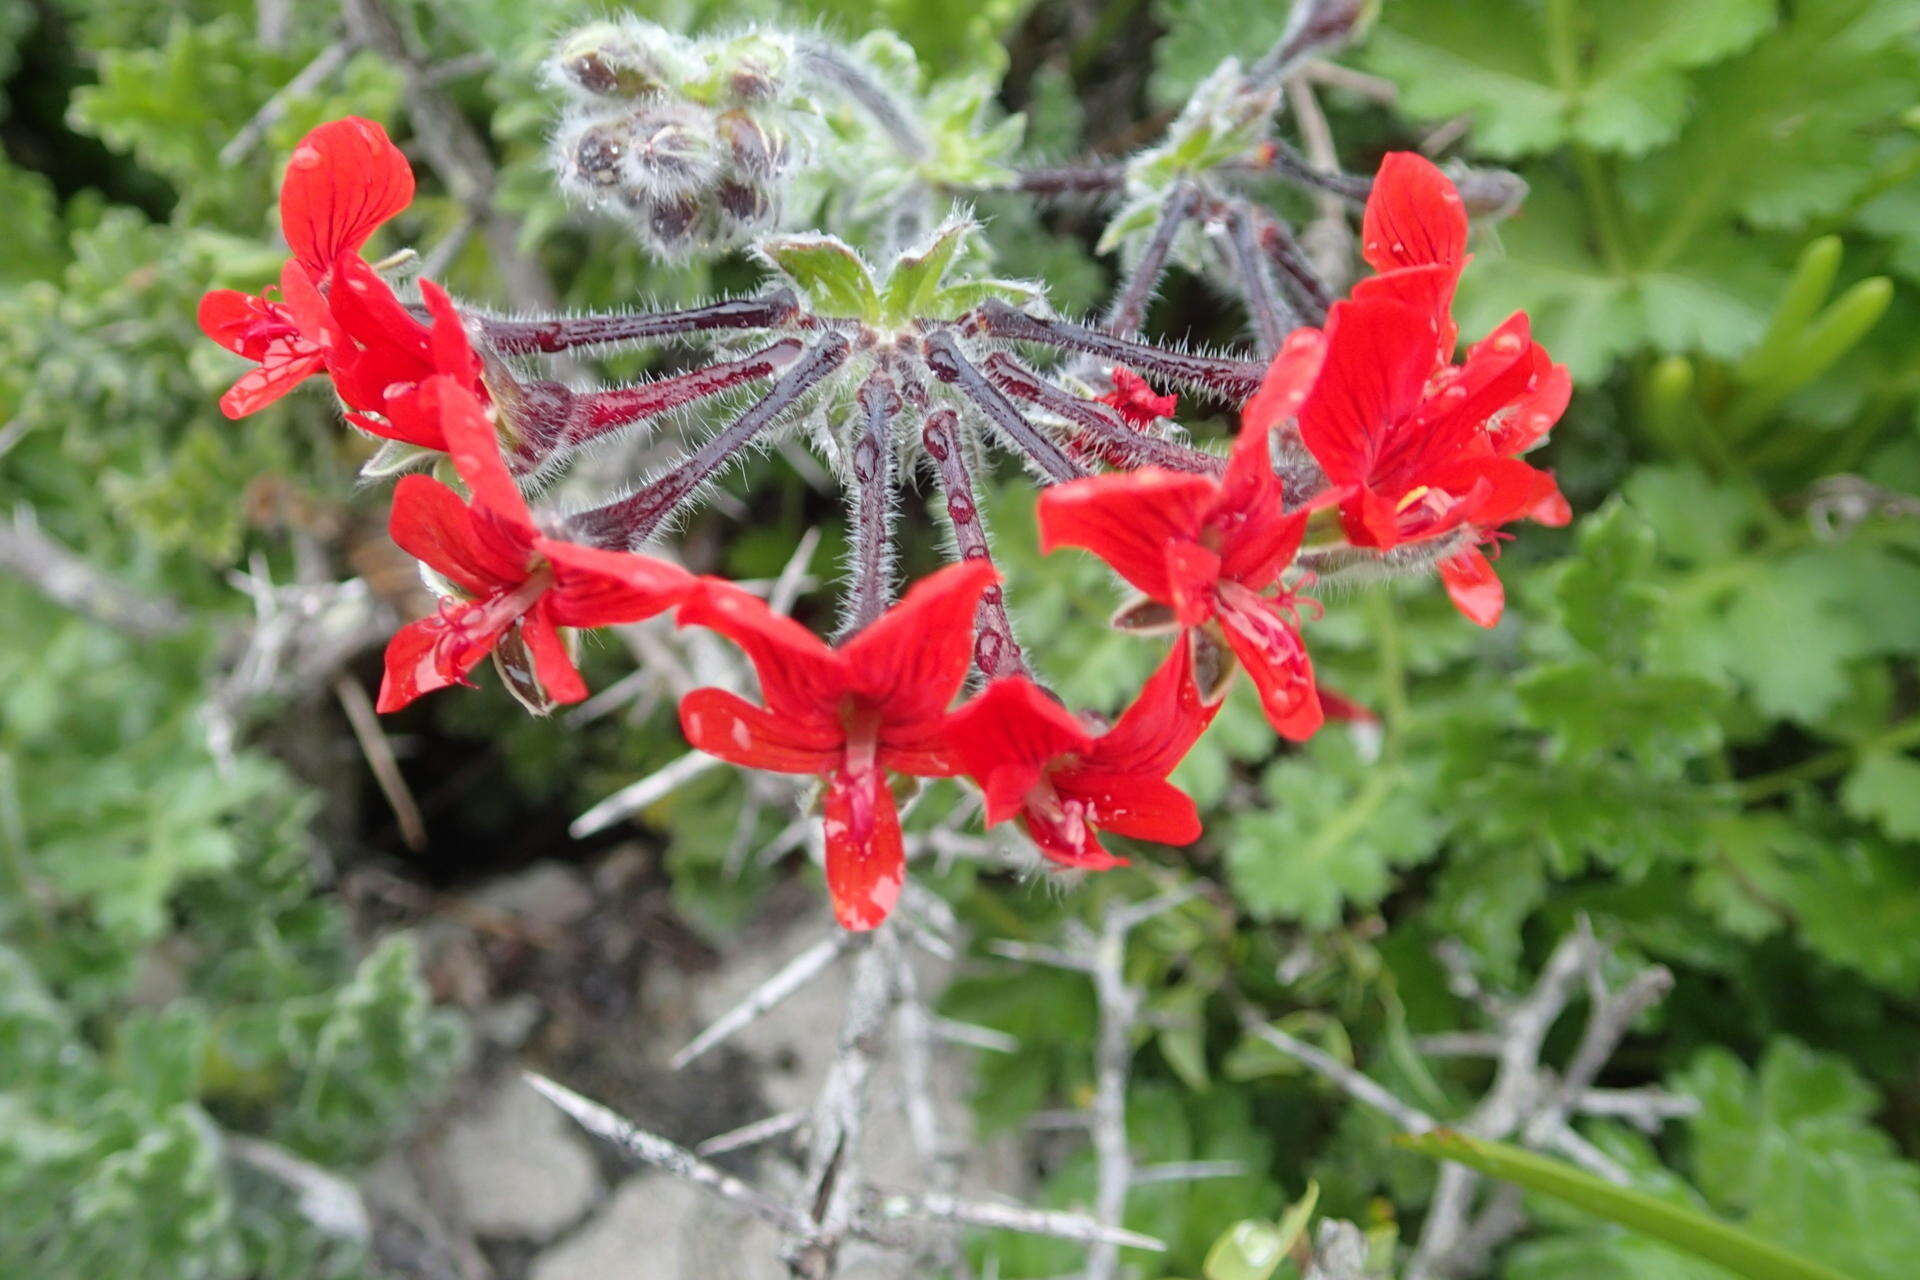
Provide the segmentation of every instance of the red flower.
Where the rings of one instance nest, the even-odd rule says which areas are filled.
[[[1384,158],[1366,208],[1362,252],[1379,274],[1356,285],[1352,300],[1334,304],[1326,329],[1327,353],[1321,376],[1300,411],[1300,435],[1335,489],[1343,491],[1342,518],[1349,542],[1381,549],[1451,536],[1464,544],[1440,560],[1441,575],[1456,606],[1479,625],[1492,626],[1503,610],[1505,592],[1478,544],[1492,540],[1499,526],[1523,516],[1563,525],[1571,515],[1552,478],[1515,457],[1538,442],[1564,409],[1571,389],[1567,374],[1531,338],[1526,315],[1517,313],[1469,351],[1464,365],[1451,363],[1458,334],[1450,306],[1467,257],[1467,215],[1454,184],[1429,162],[1410,153],[1393,153]]]
[[[1094,398],[1116,409],[1122,418],[1135,427],[1147,426],[1157,419],[1172,416],[1179,400],[1176,394],[1157,395],[1146,379],[1122,364],[1111,370],[1112,391]]]
[[[578,702],[587,692],[557,628],[598,626],[642,620],[674,605],[690,590],[693,579],[677,567],[643,556],[577,545],[541,533],[499,453],[495,428],[481,402],[452,378],[438,377],[420,391],[420,402],[437,410],[454,466],[471,493],[465,500],[440,482],[420,475],[403,476],[396,488],[389,529],[396,543],[455,585],[466,597],[444,599],[437,614],[403,627],[388,645],[378,710],[390,712],[435,689],[462,683],[482,658],[510,639],[530,658],[531,668],[516,678],[554,703]]]
[[[1214,624],[1255,682],[1268,720],[1281,735],[1299,741],[1311,736],[1323,720],[1310,662],[1299,634],[1296,599],[1277,582],[1299,548],[1308,511],[1286,511],[1269,452],[1270,427],[1296,410],[1320,361],[1322,342],[1316,330],[1300,330],[1289,338],[1249,411],[1225,473],[1217,478],[1150,468],[1053,485],[1041,494],[1038,511],[1044,551],[1071,544],[1095,552],[1150,599],[1170,608],[1173,622],[1184,628]]]
[[[1206,705],[1192,677],[1189,639],[1184,634],[1129,708],[1109,731],[1095,737],[1077,718],[1023,676],[1000,679],[949,717],[947,735],[961,767],[984,791],[988,826],[1016,817],[1045,856],[1063,865],[1096,871],[1125,864],[1099,843],[1099,831],[1176,845],[1189,844],[1200,835],[1201,824],[1192,800],[1165,779],[1210,723],[1219,704]]]
[[[680,702],[681,725],[692,746],[735,764],[782,773],[817,774],[825,781],[826,876],[837,920],[848,930],[871,930],[885,919],[899,896],[904,876],[903,838],[888,775],[951,776],[958,767],[941,738],[945,714],[966,674],[971,654],[975,608],[996,577],[989,563],[975,560],[952,565],[922,580],[891,610],[836,649],[725,581],[706,579],[679,609],[679,623],[708,626],[744,649],[759,675],[763,707],[717,687],[694,690]]]
[[[377,123],[353,116],[317,127],[294,149],[281,187],[281,223],[292,256],[281,274],[281,299],[226,290],[212,290],[201,299],[197,320],[204,333],[226,348],[261,365],[243,376],[221,399],[222,411],[230,418],[243,417],[273,402],[325,365],[322,335],[310,327],[320,317],[295,303],[295,292],[301,283],[317,291],[329,286],[341,259],[358,262],[357,253],[374,231],[411,203],[415,181],[406,160]]]

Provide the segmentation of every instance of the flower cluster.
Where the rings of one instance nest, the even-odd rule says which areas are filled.
[[[1504,593],[1483,550],[1513,521],[1565,522],[1569,514],[1551,476],[1521,460],[1565,408],[1569,384],[1516,315],[1454,361],[1453,291],[1467,260],[1468,212],[1451,180],[1414,154],[1389,154],[1372,185],[1361,232],[1371,274],[1315,323],[1291,326],[1259,361],[1185,353],[1016,306],[1005,290],[946,280],[960,240],[952,223],[880,278],[829,236],[766,249],[787,284],[765,295],[672,312],[512,321],[457,307],[427,280],[406,296],[360,250],[412,198],[412,173],[379,125],[351,118],[319,127],[295,149],[282,190],[282,224],[291,253],[275,294],[208,293],[200,311],[207,335],[255,364],[221,401],[230,416],[255,412],[313,374],[327,374],[353,426],[391,442],[382,470],[442,457],[461,488],[415,473],[398,480],[389,527],[396,543],[420,561],[442,604],[392,638],[378,707],[389,712],[468,676],[490,654],[512,692],[537,713],[586,696],[570,647],[576,631],[670,614],[679,627],[706,627],[739,646],[759,677],[759,702],[713,687],[684,698],[679,721],[693,747],[744,767],[819,778],[828,882],[839,920],[850,930],[876,927],[900,895],[906,863],[894,779],[965,777],[981,790],[988,825],[1015,821],[1053,864],[1089,870],[1118,865],[1103,836],[1186,844],[1201,834],[1194,803],[1167,780],[1244,670],[1275,733],[1297,742],[1353,707],[1319,691],[1303,634],[1318,568],[1341,556],[1438,571],[1461,613],[1484,627],[1498,622]],[[830,418],[815,435],[849,486],[854,567],[844,635],[830,645],[744,588],[661,559],[657,536],[726,462],[765,432],[809,413]],[[1062,706],[1028,666],[1009,621],[970,473],[989,442],[1023,458],[1041,486],[1037,514],[1044,548],[1079,547],[1100,557],[1138,594],[1116,613],[1115,626],[1173,637],[1152,677],[1112,723]],[[531,508],[525,492],[588,441],[768,379],[772,384],[674,466],[603,505],[563,515]],[[527,356],[690,335],[727,357],[652,383],[582,392],[524,371]],[[893,500],[903,462],[932,472],[958,561],[893,598]],[[570,72],[584,90],[649,109],[656,69],[609,37],[576,48]],[[1234,406],[1240,424],[1225,457],[1181,443],[1164,425],[1178,405],[1151,378]],[[1014,354],[1018,343],[1080,353],[1080,369],[1043,374]],[[756,80],[736,68],[714,90],[749,101]]]

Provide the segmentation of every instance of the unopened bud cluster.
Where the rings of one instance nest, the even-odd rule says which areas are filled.
[[[797,148],[792,45],[782,35],[753,31],[726,39],[692,39],[639,19],[627,19],[585,27],[563,42],[552,63],[552,76],[569,90],[572,98],[554,138],[555,166],[570,193],[630,219],[644,242],[661,254],[678,255],[740,241],[771,226],[779,214],[782,187]]]

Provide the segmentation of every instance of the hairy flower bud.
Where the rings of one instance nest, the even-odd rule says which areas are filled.
[[[784,163],[785,141],[772,134],[746,110],[734,109],[721,113],[715,120],[716,133],[724,143],[734,166],[746,174],[756,177],[769,177]]]
[[[564,152],[566,174],[588,187],[605,190],[617,188],[624,183],[624,163],[631,149],[631,140],[625,122],[616,120],[594,124],[580,132]]]
[[[570,35],[556,52],[552,66],[559,80],[594,96],[614,98],[643,98],[668,94],[694,70],[680,54],[672,35],[646,23],[595,23]]]
[[[710,117],[700,109],[684,104],[666,104],[634,118],[631,123],[633,143],[625,158],[627,179],[634,188],[643,192],[688,195],[709,187],[719,174],[721,155]]]
[[[647,200],[643,205],[645,229],[658,248],[668,252],[684,252],[695,247],[702,213],[701,204],[689,196],[664,195]]]
[[[726,220],[744,230],[753,230],[763,228],[771,224],[777,215],[778,205],[772,193],[764,187],[734,179],[726,179],[715,188],[715,196],[720,211]]]

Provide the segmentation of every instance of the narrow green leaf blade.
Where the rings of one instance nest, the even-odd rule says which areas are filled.
[[[1508,1144],[1474,1138],[1446,1129],[1396,1138],[1400,1145],[1434,1158],[1451,1160],[1489,1175],[1556,1199],[1729,1269],[1750,1280],[1848,1280],[1842,1273],[1816,1261],[1800,1256],[1715,1218],[1634,1189],[1616,1186],[1572,1166]]]

